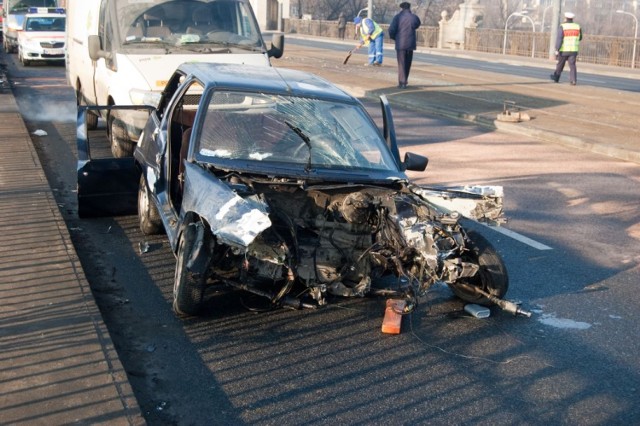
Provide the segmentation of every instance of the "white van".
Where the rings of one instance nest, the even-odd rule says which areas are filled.
[[[180,63],[196,61],[270,66],[269,57],[279,58],[282,54],[285,38],[280,34],[274,35],[271,48],[267,50],[248,0],[67,0],[67,48],[66,67],[69,84],[75,88],[78,105],[156,105],[169,78]],[[112,114],[106,109],[100,116],[107,121],[107,129],[113,154],[117,157],[130,156],[147,118],[144,112],[115,110]],[[86,122],[90,129],[97,127],[98,116],[89,114]]]

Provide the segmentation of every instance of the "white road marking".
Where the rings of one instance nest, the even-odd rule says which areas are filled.
[[[493,70],[497,70],[501,71],[505,69],[502,67],[487,65],[481,65],[478,67],[482,69]]]
[[[492,226],[488,227],[495,231],[503,234],[522,243],[530,246],[536,249],[541,250],[552,250],[552,248],[534,240],[527,237],[505,228],[501,227],[496,227]]]

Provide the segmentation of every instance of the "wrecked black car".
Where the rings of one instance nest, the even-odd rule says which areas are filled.
[[[461,224],[462,215],[487,222],[502,221],[502,193],[499,187],[441,189],[416,186],[409,181],[404,170],[424,171],[428,159],[408,152],[400,159],[390,108],[385,98],[380,98],[385,128],[379,129],[359,101],[321,78],[299,71],[242,65],[182,64],[168,82],[158,108],[152,110],[132,159],[91,160],[83,132],[83,111],[78,116],[79,141],[78,196],[81,215],[90,216],[130,200],[136,191],[140,228],[146,235],[165,231],[176,256],[173,308],[178,315],[195,315],[202,309],[204,290],[210,286],[228,286],[259,295],[274,306],[317,308],[330,302],[333,297],[391,296],[406,299],[409,307],[435,283],[446,283],[459,298],[474,304],[496,304],[516,314],[519,307],[502,299],[508,290],[508,275],[502,260],[490,243],[476,232],[465,230]]]

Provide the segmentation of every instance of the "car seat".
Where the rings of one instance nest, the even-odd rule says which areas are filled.
[[[167,37],[171,35],[171,31],[169,27],[164,26],[164,15],[163,10],[159,9],[151,13],[149,11],[143,15],[143,19],[145,23],[145,37],[157,37],[162,38]]]
[[[192,17],[193,25],[187,28],[187,34],[197,34],[201,35],[204,34],[221,29],[217,23],[212,20],[212,12],[210,8],[206,6],[200,6],[193,10]]]

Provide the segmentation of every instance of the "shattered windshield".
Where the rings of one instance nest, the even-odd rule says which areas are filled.
[[[187,48],[190,52],[211,53],[211,49],[204,48],[200,49],[193,47],[202,46],[225,46],[248,50],[261,49],[263,44],[258,28],[248,3],[232,0],[163,0],[118,0],[116,9],[117,23],[116,27],[122,44],[134,48],[140,46],[157,45]]]
[[[277,95],[224,91],[216,91],[211,98],[206,114],[197,153],[207,161],[215,162],[215,159],[226,159],[275,162],[311,168],[332,168],[383,171],[397,171],[393,158],[379,132],[364,110],[359,105],[331,102],[317,99]]]

